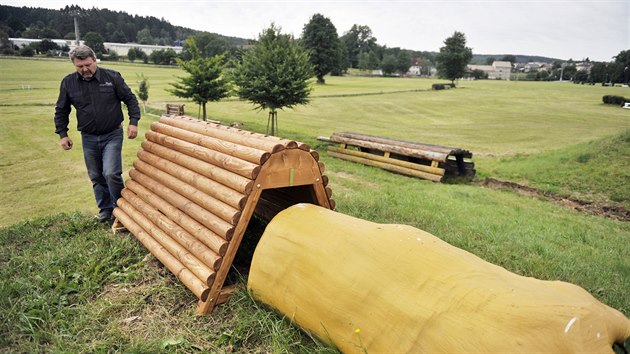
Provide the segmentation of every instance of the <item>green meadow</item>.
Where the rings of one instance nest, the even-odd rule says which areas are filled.
[[[313,85],[310,104],[279,112],[279,135],[307,143],[321,154],[339,212],[381,223],[405,223],[429,232],[454,245],[519,274],[543,279],[568,281],[581,286],[603,302],[630,316],[630,223],[570,209],[539,196],[525,196],[509,190],[495,190],[482,186],[485,177],[513,182],[538,189],[550,196],[564,196],[621,209],[630,209],[630,111],[602,103],[602,95],[630,96],[628,88],[579,85],[564,82],[460,81],[457,90],[431,91],[431,85],[441,80],[413,78],[379,78],[354,76],[328,77],[326,85]],[[63,152],[54,133],[53,114],[60,80],[74,69],[68,60],[0,58],[0,244],[0,277],[13,280],[0,284],[0,348],[18,352],[39,351],[87,352],[117,350],[125,351],[328,352],[327,348],[251,300],[243,289],[210,317],[194,317],[195,298],[166,270],[159,267],[134,238],[115,236],[89,218],[96,211],[81,152],[80,136],[72,116],[70,136],[74,139],[75,149]],[[329,157],[326,152],[328,144],[316,139],[336,131],[349,131],[462,148],[472,151],[477,173],[475,180],[437,184]],[[149,109],[140,122],[141,136],[169,103],[184,103],[187,114],[197,116],[198,106],[171,95],[166,89],[184,72],[177,68],[138,64],[105,62],[100,65],[120,71],[135,91],[140,72],[149,79]],[[209,118],[227,124],[238,121],[243,129],[265,133],[268,113],[254,110],[252,104],[234,99],[208,104]],[[126,174],[143,139],[125,140],[123,155]],[[143,319],[124,323],[135,315]]]

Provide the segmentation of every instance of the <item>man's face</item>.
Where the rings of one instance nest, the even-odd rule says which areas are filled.
[[[92,78],[96,70],[97,65],[94,59],[89,57],[85,59],[80,59],[76,58],[73,62],[76,70],[83,78],[88,80]]]

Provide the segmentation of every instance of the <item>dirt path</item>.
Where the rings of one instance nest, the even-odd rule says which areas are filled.
[[[495,189],[508,189],[513,190],[523,195],[543,198],[563,207],[593,215],[601,216],[622,221],[630,222],[630,210],[622,207],[605,205],[598,203],[576,199],[565,196],[555,195],[549,194],[534,188],[507,181],[502,181],[492,178],[486,178],[483,183],[483,187]]]

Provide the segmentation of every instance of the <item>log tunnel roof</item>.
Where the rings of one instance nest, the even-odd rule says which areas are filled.
[[[198,314],[211,312],[217,304],[227,300],[230,291],[222,287],[249,221],[254,213],[268,221],[279,212],[294,204],[305,202],[333,209],[335,206],[319,155],[306,144],[203,121],[184,116],[162,116],[158,122],[152,123],[131,170],[114,215],[116,219],[114,226],[124,226],[199,298]]]

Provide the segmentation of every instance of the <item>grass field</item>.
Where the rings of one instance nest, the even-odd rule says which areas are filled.
[[[523,196],[513,192],[480,188],[483,177],[509,180],[552,193],[630,209],[630,115],[628,110],[602,104],[601,97],[607,94],[630,96],[629,89],[547,82],[462,81],[456,90],[429,91],[435,80],[390,78],[330,77],[325,86],[314,86],[311,104],[279,113],[280,135],[311,144],[321,154],[339,212],[378,222],[407,224],[426,230],[450,243],[519,274],[545,279],[560,279],[580,285],[602,301],[630,316],[630,223],[571,211],[539,197]],[[96,211],[82,160],[79,135],[71,125],[75,148],[67,153],[59,147],[52,120],[59,81],[73,69],[68,61],[5,59],[0,59],[0,208],[2,263],[2,279],[17,279],[0,287],[3,318],[0,346],[19,351],[98,351],[107,348],[123,348],[133,351],[173,350],[194,351],[198,348],[219,351],[327,351],[276,316],[252,302],[244,292],[209,318],[192,317],[194,298],[166,272],[143,258],[147,251],[130,240],[113,237],[88,219]],[[471,149],[479,178],[469,183],[437,184],[327,157],[326,144],[315,139],[338,131],[351,131]],[[165,103],[185,102],[187,112],[196,116],[197,106],[170,95],[166,90],[182,70],[137,64],[102,63],[121,72],[133,89],[137,89],[136,72],[149,78],[149,105],[153,113],[161,113]],[[208,104],[211,119],[243,122],[243,129],[265,132],[267,114],[238,99]],[[142,138],[125,142],[123,153],[127,172]],[[138,328],[119,324],[136,313],[144,316]],[[146,114],[141,121],[141,133],[156,119]],[[65,279],[70,291],[45,278]],[[45,260],[31,255],[45,254],[54,259]],[[73,336],[79,339],[67,343],[63,341]],[[83,267],[94,262],[96,269]],[[58,271],[77,268],[74,273]],[[72,247],[55,247],[61,242]]]

